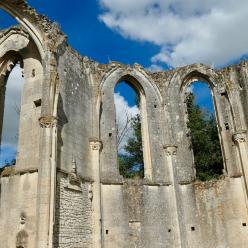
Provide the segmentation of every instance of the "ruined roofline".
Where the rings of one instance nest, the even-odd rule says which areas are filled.
[[[2,0],[0,3],[0,7],[2,6],[11,8],[16,9],[26,18],[30,20],[33,25],[42,31],[43,35],[51,41],[56,49],[61,44],[61,40],[65,42],[68,49],[82,61],[88,63],[93,64],[97,67],[102,68],[108,68],[112,66],[125,67],[133,68],[138,67],[143,71],[149,75],[154,75],[165,74],[169,77],[175,71],[179,71],[195,67],[203,68],[217,72],[227,71],[234,67],[239,66],[245,66],[248,62],[248,61],[242,61],[236,64],[230,65],[220,68],[214,68],[209,65],[201,63],[195,63],[170,69],[158,71],[151,71],[136,63],[129,65],[118,62],[113,61],[110,63],[100,63],[97,61],[93,60],[88,57],[81,54],[68,43],[67,37],[61,29],[58,24],[50,20],[47,16],[40,14],[32,7],[28,4],[26,0]],[[17,29],[27,32],[27,30],[20,24],[19,24],[0,31],[0,37],[10,30]]]
[[[156,71],[152,71],[144,67],[140,64],[136,63],[130,64],[125,64],[121,62],[117,61],[111,61],[108,63],[101,63],[91,58],[86,55],[83,55],[75,49],[67,42],[66,44],[68,49],[80,60],[83,62],[86,62],[96,66],[97,67],[104,70],[105,69],[113,67],[128,68],[138,68],[149,75],[154,76],[158,76],[162,74],[168,76],[172,75],[175,71],[181,71],[188,70],[192,68],[203,68],[206,70],[215,71],[216,73],[220,73],[226,71],[233,69],[232,68],[244,66],[248,65],[248,60],[242,60],[241,62],[218,68],[213,67],[207,64],[201,63],[194,63],[169,69],[162,70]]]
[[[28,35],[29,35],[28,31],[20,24],[15,24],[17,25],[13,25],[7,28],[3,29],[0,30],[0,38],[7,34],[8,33],[12,31],[18,31],[16,32],[20,31],[22,32],[22,31],[26,33]]]
[[[45,15],[38,13],[35,8],[31,7],[26,0],[2,0],[2,2],[0,5],[1,7],[1,4],[4,5],[18,9],[22,14],[38,27],[40,28],[40,30],[47,34],[49,39],[49,33],[51,36],[51,31],[55,36],[55,32],[56,33],[60,35],[65,35],[56,22],[52,21]]]
[[[243,61],[238,64],[228,66],[220,69],[216,69],[202,63],[196,63],[189,65],[184,66],[173,69],[158,71],[154,72],[147,69],[136,63],[130,65],[115,61],[111,61],[110,63],[100,63],[87,57],[82,55],[77,51],[66,41],[64,44],[68,52],[73,54],[80,60],[82,64],[82,68],[89,66],[95,71],[95,70],[100,72],[100,75],[105,75],[110,72],[119,68],[124,69],[128,71],[129,69],[133,70],[137,70],[141,72],[145,76],[154,82],[158,86],[162,89],[166,81],[170,81],[175,74],[175,73],[184,74],[188,71],[199,71],[203,70],[204,72],[208,71],[212,73],[216,73],[216,75],[221,77],[221,74],[227,72],[233,68],[239,68],[247,65],[248,61]],[[29,36],[28,31],[20,24],[19,24],[0,31],[0,39],[11,34],[13,32],[20,32],[25,35]]]
[[[12,25],[6,28],[0,29],[0,36],[1,36],[5,33],[13,29],[22,29],[23,28],[21,24],[15,24],[17,25]]]
[[[0,0],[0,8],[7,12],[14,18],[18,20],[19,18],[20,23],[23,22],[30,30],[30,35],[34,35],[33,39],[37,35],[38,40],[40,44],[39,45],[44,44],[42,45],[48,44],[48,47],[54,50],[59,46],[62,42],[67,40],[67,36],[63,33],[58,24],[50,20],[47,16],[37,13],[37,11],[28,4],[26,0]]]

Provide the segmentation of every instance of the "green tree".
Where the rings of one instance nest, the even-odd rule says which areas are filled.
[[[205,181],[217,178],[222,174],[223,164],[222,156],[217,127],[214,115],[202,110],[195,102],[194,94],[190,93],[187,98],[188,120],[188,128],[190,129],[192,146],[194,153],[194,160],[196,168],[196,176],[198,180]],[[126,178],[140,177],[140,178],[144,177],[144,169],[143,154],[142,139],[141,128],[140,115],[137,115],[131,119],[131,126],[133,130],[133,136],[129,138],[124,148],[125,153],[118,154],[119,165],[120,173]]]
[[[190,129],[192,145],[193,150],[194,154],[194,160],[196,168],[196,175],[197,179],[203,181],[210,180],[214,178],[218,178],[222,173],[223,163],[220,144],[219,140],[217,127],[214,115],[210,114],[203,110],[195,103],[195,99],[193,94],[189,93],[187,97],[188,121],[188,128]]]
[[[118,154],[119,166],[120,173],[126,178],[139,177],[141,178],[144,177],[144,172],[143,151],[142,142],[141,125],[140,116],[138,113],[136,116],[131,119],[131,126],[133,130],[133,135],[132,137],[128,139],[127,143],[124,148],[125,152],[124,154]]]

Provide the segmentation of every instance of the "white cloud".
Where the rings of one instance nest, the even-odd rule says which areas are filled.
[[[120,93],[115,93],[114,96],[115,103],[116,109],[116,121],[117,127],[119,134],[120,137],[123,132],[124,135],[119,145],[119,152],[124,153],[125,153],[124,149],[123,149],[126,144],[128,139],[133,136],[133,130],[130,124],[130,118],[134,117],[135,116],[139,113],[139,108],[135,105],[131,107],[128,104],[124,97],[119,94]]]
[[[125,0],[99,0],[103,8],[103,12],[99,18],[110,28],[120,33],[125,37],[135,40],[144,41],[148,41],[161,47],[160,53],[153,56],[152,63],[166,63],[173,66],[178,66],[198,62],[206,63],[212,65],[223,65],[248,53],[248,32],[246,32],[246,23],[248,11],[248,1],[244,0],[210,0],[206,1],[192,0]]]
[[[189,93],[193,93],[194,89],[194,85],[192,83],[191,85],[187,87],[186,92]]]
[[[152,72],[158,72],[163,70],[163,67],[159,65],[155,64],[153,64],[146,69]]]

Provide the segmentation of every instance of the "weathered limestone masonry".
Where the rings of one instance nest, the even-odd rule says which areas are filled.
[[[19,61],[23,67],[25,81],[22,97],[17,165],[4,170],[0,178],[1,185],[0,204],[0,248],[7,248],[130,248],[136,247],[149,248],[215,248],[244,248],[248,246],[248,187],[248,159],[247,136],[248,110],[248,61],[219,70],[200,64],[196,64],[172,70],[153,73],[145,70],[138,64],[131,66],[114,62],[105,65],[100,64],[78,54],[67,44],[65,35],[52,23],[43,16],[39,15],[22,0],[0,0],[0,7],[19,21],[20,25],[0,32],[0,131],[2,127],[6,82],[11,69]],[[225,167],[223,178],[217,181],[204,183],[195,182],[195,171],[190,143],[190,134],[187,128],[187,114],[185,101],[186,87],[195,80],[206,81],[212,89],[213,97]],[[120,177],[117,160],[115,110],[114,99],[114,87],[120,80],[127,80],[141,94],[142,128],[144,150],[145,176],[144,180],[127,180]]]

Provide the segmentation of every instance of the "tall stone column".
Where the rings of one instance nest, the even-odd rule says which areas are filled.
[[[240,158],[241,166],[241,170],[244,178],[245,188],[247,196],[248,198],[248,161],[247,146],[246,142],[247,138],[247,135],[245,130],[241,130],[233,134],[233,139],[235,142],[238,148]]]
[[[57,120],[54,116],[44,116],[39,119],[40,125],[42,129],[41,132],[41,146],[42,151],[40,160],[39,175],[38,183],[38,187],[37,218],[37,229],[36,248],[52,248],[53,225],[50,224],[53,222],[53,209],[51,204],[53,204],[51,197],[53,197],[53,193],[55,184],[53,176],[53,172],[56,169],[52,167],[55,166],[53,162],[53,149],[52,147],[54,142],[53,139],[54,128],[56,128]]]
[[[102,142],[97,139],[93,138],[91,140],[90,138],[91,158],[92,167],[93,179],[93,199],[92,203],[93,209],[93,247],[96,248],[101,248],[102,246],[102,222],[101,217],[102,219],[101,200],[101,191],[100,170],[100,153],[102,146]]]
[[[165,145],[164,147],[166,154],[167,164],[169,168],[170,176],[172,184],[173,190],[173,204],[175,208],[176,218],[175,220],[176,226],[178,233],[178,242],[176,247],[182,247],[181,238],[181,233],[179,217],[180,213],[179,212],[179,198],[177,193],[178,191],[178,187],[176,177],[175,165],[176,165],[177,146],[173,145]]]

